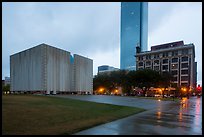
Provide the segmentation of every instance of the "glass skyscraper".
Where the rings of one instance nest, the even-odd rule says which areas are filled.
[[[136,48],[138,52],[147,50],[148,28],[148,3],[146,2],[121,2],[121,26],[120,53],[120,69],[131,70],[136,70],[136,57],[135,59],[136,52]]]

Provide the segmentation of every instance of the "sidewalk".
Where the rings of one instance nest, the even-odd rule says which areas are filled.
[[[190,101],[191,106],[188,106],[189,108],[179,108],[182,107],[174,102],[162,105],[159,106],[154,109],[148,110],[144,112],[137,114],[121,119],[108,123],[97,126],[74,134],[75,135],[202,135],[202,104],[202,100],[203,99],[199,100],[192,99],[191,103]],[[188,111],[191,107],[196,105],[196,110],[198,109],[201,110],[195,115],[199,115],[198,117],[193,115],[195,111],[195,110]],[[197,122],[199,123],[195,123],[195,120],[199,118],[201,120]]]

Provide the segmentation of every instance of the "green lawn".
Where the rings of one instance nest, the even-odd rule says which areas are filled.
[[[70,99],[59,98],[51,96],[24,95],[2,95],[2,134],[5,135],[13,134],[16,135],[20,134],[29,135],[55,135],[72,134],[81,130],[89,128],[97,125],[115,120],[124,117],[144,111],[145,110],[139,108],[122,106],[106,104]]]

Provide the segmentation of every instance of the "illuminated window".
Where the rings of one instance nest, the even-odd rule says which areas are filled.
[[[178,68],[178,64],[172,64],[171,67],[172,65],[172,69],[177,69]]]

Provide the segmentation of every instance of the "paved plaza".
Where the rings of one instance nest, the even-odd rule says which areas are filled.
[[[75,135],[202,135],[202,97],[198,98],[196,97],[192,97],[186,100],[184,104],[181,104],[177,102],[171,101],[160,101],[148,99],[143,99],[132,97],[111,96],[101,95],[55,95],[58,97],[69,98],[96,102],[112,104],[136,107],[147,109],[147,111],[124,118],[104,124],[88,129],[75,133]]]

